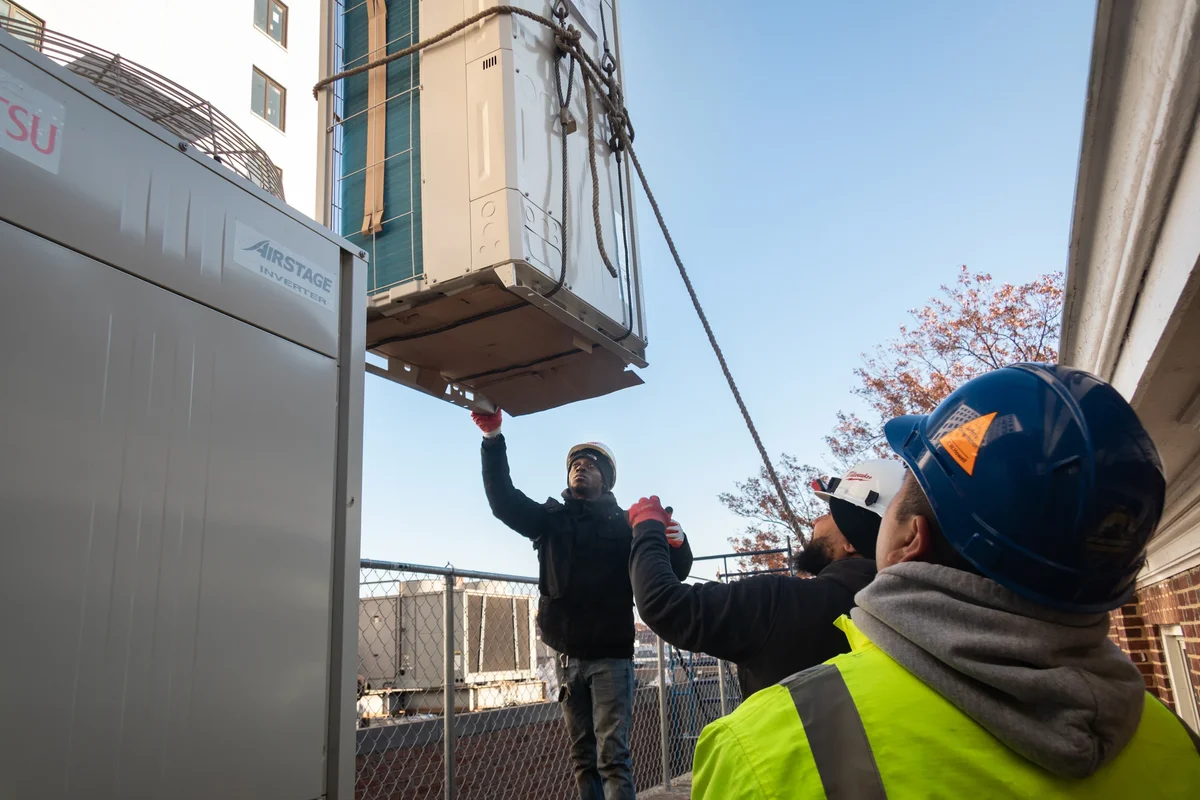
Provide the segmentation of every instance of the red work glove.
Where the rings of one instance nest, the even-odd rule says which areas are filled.
[[[476,411],[471,414],[473,420],[483,433],[486,438],[492,438],[499,435],[502,422],[502,411],[499,409],[490,414],[486,414]]]
[[[680,524],[671,517],[666,527],[666,535],[669,545],[674,548],[682,547],[686,537]],[[670,513],[671,509],[666,509]]]
[[[631,507],[628,513],[629,524],[634,528],[642,522],[657,521],[666,526],[670,523],[670,516],[661,504],[660,500],[656,495],[649,498],[643,498]]]

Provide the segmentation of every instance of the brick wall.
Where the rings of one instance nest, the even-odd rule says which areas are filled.
[[[1180,625],[1183,631],[1188,658],[1193,691],[1200,690],[1200,587],[1200,566],[1160,582],[1139,589],[1133,602],[1114,612],[1110,637],[1129,654],[1142,673],[1148,690],[1174,708],[1175,699],[1168,675],[1167,664],[1162,642],[1162,627]]]
[[[457,797],[464,800],[568,798],[574,796],[574,779],[569,757],[569,743],[557,704],[547,703],[456,716],[455,760]],[[380,726],[359,731],[356,794],[357,800],[434,800],[443,796],[443,719],[434,719],[395,726]],[[631,747],[638,792],[662,783],[661,737],[657,688],[637,690]],[[705,724],[712,715],[693,720],[694,710],[681,708],[673,713],[674,777],[691,770],[691,728]]]

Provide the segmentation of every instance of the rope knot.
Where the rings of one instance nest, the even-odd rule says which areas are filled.
[[[580,31],[572,25],[565,28],[559,28],[556,30],[554,40],[558,58],[573,54],[577,50],[581,35]]]

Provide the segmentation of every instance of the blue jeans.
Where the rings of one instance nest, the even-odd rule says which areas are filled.
[[[635,789],[630,751],[630,740],[633,712],[634,678],[633,661],[626,659],[580,659],[559,655],[558,672],[560,683],[560,702],[571,745],[571,754],[580,800],[635,800]]]

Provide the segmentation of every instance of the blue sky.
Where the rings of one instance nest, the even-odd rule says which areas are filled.
[[[1065,265],[1094,11],[1086,0],[978,2],[762,2],[735,4],[695,0],[626,0],[621,12],[628,103],[637,131],[636,145],[713,326],[768,448],[820,465],[828,456],[823,442],[838,409],[857,408],[849,394],[861,353],[886,340],[964,263],[1004,281],[1022,282]],[[718,503],[717,495],[756,471],[760,461],[643,198],[638,211],[651,361],[640,388],[504,423],[515,482],[536,500],[561,492],[566,448],[577,441],[600,439],[619,457],[617,495],[623,506],[654,492],[675,508],[697,554],[723,552],[743,526]],[[476,431],[465,411],[369,376],[366,399],[362,553],[365,557],[536,575],[535,555],[528,543],[493,520],[482,492]],[[712,577],[711,562],[694,573]]]

